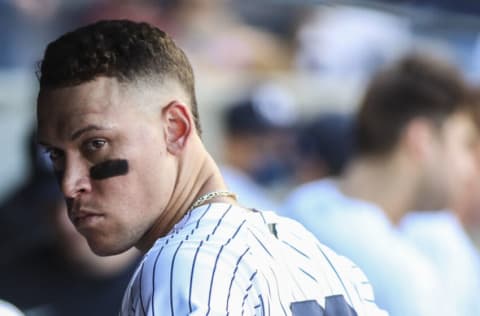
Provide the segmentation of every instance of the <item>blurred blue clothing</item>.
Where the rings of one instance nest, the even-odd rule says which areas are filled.
[[[256,183],[246,174],[240,170],[225,165],[220,167],[220,170],[228,189],[237,195],[239,204],[248,208],[253,208],[261,210],[266,210],[277,211],[278,209],[277,205],[269,198],[265,189]]]
[[[368,202],[348,197],[342,194],[333,180],[327,179],[305,184],[297,188],[287,197],[282,213],[301,222],[322,242],[337,252],[350,258],[364,271],[374,288],[377,304],[382,308],[388,311],[391,316],[426,316],[455,315],[445,296],[435,269],[431,262],[425,257],[396,230],[380,208]]]
[[[455,305],[455,316],[465,316],[480,315],[480,254],[467,234],[458,218],[451,211],[443,210],[445,211],[415,212],[409,214],[402,220],[401,229],[404,233],[418,248],[421,252],[430,258],[440,272],[442,277],[451,293],[449,293],[449,298]]]

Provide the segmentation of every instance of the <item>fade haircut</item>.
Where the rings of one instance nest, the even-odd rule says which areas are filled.
[[[427,119],[440,126],[450,115],[462,111],[473,113],[473,107],[471,91],[459,70],[445,61],[423,54],[410,54],[389,67],[377,73],[370,82],[356,118],[354,130],[357,155],[379,155],[388,153],[395,147],[405,126],[414,118],[422,117]]]
[[[43,59],[39,64],[37,73],[40,83],[40,91],[78,85],[93,80],[99,76],[103,76],[116,78],[120,82],[133,82],[140,79],[174,79],[183,87],[189,96],[190,106],[197,131],[201,132],[194,85],[194,79],[192,67],[185,54],[166,33],[157,28],[146,23],[139,23],[126,20],[108,20],[97,22],[77,29],[62,36],[48,45]]]

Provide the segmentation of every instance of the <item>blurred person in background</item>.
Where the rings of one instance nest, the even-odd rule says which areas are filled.
[[[459,200],[452,207],[462,224],[462,226],[466,231],[477,250],[480,251],[480,168],[478,168],[474,174],[473,174],[471,183]],[[477,167],[480,165],[480,145],[477,148]]]
[[[412,30],[408,19],[388,12],[359,7],[341,6],[321,7],[316,10],[310,10],[310,14],[298,28],[297,37],[298,46],[295,55],[295,66],[302,73],[306,73],[323,78],[338,78],[344,80],[366,80],[383,65],[393,61],[407,52],[412,44]]]
[[[276,188],[287,186],[291,180],[293,169],[293,141],[292,132],[296,116],[293,97],[284,89],[276,85],[266,83],[257,87],[246,97],[227,106],[223,116],[225,134],[223,151],[224,163],[220,166],[221,172],[228,187],[238,195],[239,203],[247,207],[255,207],[268,210],[277,210],[275,194]]]
[[[165,0],[161,1],[149,0],[103,0],[92,3],[84,18],[85,22],[89,23],[103,19],[127,19],[140,22],[147,22],[162,29],[175,38],[191,57],[193,66],[199,71],[214,72],[232,70],[247,70],[264,72],[289,68],[292,50],[287,42],[280,36],[263,28],[250,25],[238,13],[231,0]]]
[[[463,184],[457,182],[458,187],[448,203],[449,207],[442,210],[418,211],[409,213],[401,220],[400,227],[403,233],[426,255],[431,259],[439,270],[447,286],[446,288],[452,292],[449,296],[455,306],[456,315],[480,315],[480,252],[475,245],[473,237],[469,233],[475,225],[480,225],[478,220],[480,211],[479,205],[480,187],[480,134],[473,138],[462,137],[460,133],[471,133],[467,130],[458,128],[455,132],[458,136],[452,135],[455,140],[463,139],[470,143],[466,145],[459,143],[454,144],[456,152],[473,148],[475,156],[474,164],[475,168],[468,173],[469,177]],[[463,167],[453,166],[451,164],[466,164],[465,171],[470,161],[458,159],[450,159],[450,164],[444,166],[456,170]],[[477,96],[475,100],[477,108],[476,124],[480,127],[480,118],[478,114],[480,107]]]
[[[469,90],[462,76],[456,68],[441,60],[425,55],[412,54],[377,73],[371,81],[356,116],[354,126],[355,148],[354,156],[339,179],[327,179],[306,184],[293,191],[286,203],[286,213],[301,222],[321,240],[337,251],[353,259],[365,272],[370,279],[378,296],[378,303],[393,316],[416,315],[420,316],[456,314],[452,302],[456,299],[446,296],[452,291],[445,291],[446,284],[433,263],[401,234],[397,226],[403,217],[412,210],[428,210],[446,208],[450,198],[465,187],[465,183],[474,168],[472,142],[477,133]]]
[[[13,303],[29,315],[55,316],[72,315],[117,315],[124,289],[127,285],[139,253],[135,249],[120,255],[109,257],[99,257],[91,251],[84,237],[77,232],[67,216],[65,201],[58,187],[57,181],[52,173],[49,161],[36,142],[36,134],[32,133],[29,138],[30,160],[32,165],[31,178],[9,198],[0,209],[2,216],[2,234],[7,240],[2,246],[2,261],[0,267],[0,296],[8,301]]]
[[[53,0],[41,0],[37,1],[19,0],[10,0],[8,1],[0,1],[0,26],[2,30],[0,33],[0,38],[3,44],[0,50],[0,67],[7,69],[22,67],[31,67],[41,53],[41,48],[48,39],[51,34],[61,23],[61,19],[56,20],[52,18],[57,15],[60,5],[59,1]]]
[[[297,130],[296,143],[295,147],[298,154],[295,163],[295,182],[298,184],[306,183],[328,177],[332,177],[339,176],[342,172],[348,161],[352,153],[352,116],[348,114],[336,113],[323,113],[298,125]]]
[[[472,175],[468,186],[459,195],[453,202],[451,208],[459,221],[478,251],[480,251],[480,174],[480,135],[476,141],[475,149],[476,158],[475,171]],[[480,87],[474,87],[474,97],[477,102],[480,102]],[[480,105],[477,105],[477,109],[480,113]],[[480,119],[480,114],[476,117]]]
[[[40,58],[44,45],[64,29],[71,27],[80,22],[86,6],[99,0],[66,1],[54,0],[6,0],[0,2],[0,27],[2,30],[0,37],[3,45],[0,49],[0,69],[21,69],[30,70]]]
[[[288,69],[291,65],[290,61],[293,50],[285,39],[263,27],[256,27],[248,23],[243,17],[238,14],[233,1],[225,0],[180,0],[170,7],[169,14],[172,21],[181,21],[186,23],[176,23],[176,31],[172,33],[192,59],[192,64],[200,71],[219,73],[218,70],[224,71],[228,70],[249,71],[263,73]],[[276,6],[269,5],[270,9],[275,10]],[[259,6],[256,2],[254,6]]]

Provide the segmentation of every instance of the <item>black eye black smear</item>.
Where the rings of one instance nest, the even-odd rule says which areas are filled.
[[[98,164],[90,168],[90,177],[96,180],[100,180],[112,177],[123,175],[128,173],[128,161],[126,160],[116,159],[118,160],[108,160]],[[54,171],[55,175],[58,185],[61,187],[64,175],[64,171],[62,170],[60,171]],[[69,211],[72,209],[74,200],[71,198],[65,198],[66,206]]]
[[[107,160],[96,165],[90,168],[90,177],[95,180],[101,180],[113,177],[118,176],[124,175],[128,173],[129,169],[128,161],[123,159],[117,159],[113,160]]]

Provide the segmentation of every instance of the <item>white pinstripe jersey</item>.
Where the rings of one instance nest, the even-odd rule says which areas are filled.
[[[147,252],[132,278],[124,296],[120,315],[232,315],[249,315],[340,316],[374,316],[387,314],[376,307],[371,287],[361,270],[344,257],[340,256],[321,244],[297,222],[277,215],[272,212],[253,211],[223,203],[213,203],[191,210],[165,237],[158,239],[152,248]]]

